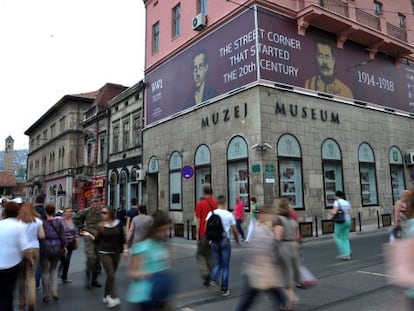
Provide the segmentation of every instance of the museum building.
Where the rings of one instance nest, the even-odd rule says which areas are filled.
[[[250,197],[255,196],[260,204],[271,204],[274,198],[285,197],[298,212],[301,221],[311,221],[316,217],[327,220],[336,189],[345,192],[354,209],[366,222],[375,221],[377,213],[387,211],[400,197],[403,190],[413,186],[414,139],[411,133],[414,113],[414,67],[410,65],[411,35],[404,27],[405,38],[401,39],[390,31],[393,17],[388,13],[378,17],[379,27],[388,27],[387,33],[358,21],[357,1],[336,1],[345,4],[348,10],[338,12],[338,6],[321,5],[319,1],[305,6],[301,1],[248,1],[243,5],[210,1],[199,1],[197,5],[145,1],[147,13],[147,47],[145,82],[145,118],[143,159],[148,193],[147,202],[150,209],[158,208],[168,210],[174,222],[193,221],[194,206],[202,194],[203,185],[212,184],[214,195],[225,194],[231,210],[237,194],[243,199],[248,213]],[[172,31],[179,29],[175,42],[165,43],[166,51],[161,48],[172,29],[162,29],[168,17],[156,12],[168,11],[173,13]],[[401,9],[412,10],[410,1],[399,1]],[[391,12],[391,2],[383,1],[384,12]],[[194,10],[193,19],[183,14],[186,5],[186,12]],[[413,24],[412,15],[407,15],[406,26]],[[348,29],[340,33],[338,29]]]

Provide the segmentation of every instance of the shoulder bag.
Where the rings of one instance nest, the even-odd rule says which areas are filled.
[[[340,205],[339,200],[338,201],[338,207],[337,212],[332,218],[333,222],[336,223],[344,223],[345,221],[345,214]]]

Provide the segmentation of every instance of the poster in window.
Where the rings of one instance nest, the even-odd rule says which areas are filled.
[[[361,194],[362,204],[365,205],[373,205],[377,204],[376,180],[375,171],[375,165],[371,165],[369,164],[367,165],[361,165],[360,171],[361,185]]]
[[[302,186],[301,165],[301,161],[281,161],[279,169],[280,171],[280,189],[281,197],[288,199],[292,207],[297,208],[303,208],[302,193]]]
[[[393,201],[394,203],[400,199],[402,195],[402,193],[405,188],[404,171],[403,166],[398,165],[392,165],[391,168],[391,183],[392,187]]]
[[[239,195],[248,209],[249,204],[248,199],[249,195],[248,182],[248,178],[247,161],[240,161],[242,162],[230,163],[228,165],[229,183],[228,188],[229,186],[229,194],[228,203],[230,210],[235,204],[235,196]]]
[[[324,173],[325,201],[326,207],[332,207],[335,200],[335,192],[339,190],[343,192],[342,177],[342,165],[340,161],[335,162],[331,161],[327,162],[325,161],[323,165],[324,169]]]

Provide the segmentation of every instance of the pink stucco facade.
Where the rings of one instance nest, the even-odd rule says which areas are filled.
[[[211,31],[247,6],[254,4],[260,4],[290,17],[297,19],[300,26],[298,31],[305,33],[308,24],[328,30],[332,29],[351,28],[353,32],[368,25],[370,21],[375,20],[374,7],[374,1],[358,0],[291,0],[245,1],[237,0],[233,1],[213,0],[208,0],[207,27],[200,31],[192,30],[192,20],[197,14],[197,1],[179,0],[166,1],[162,0],[144,0],[146,11],[146,45],[145,67],[147,71],[187,46],[200,37]],[[382,36],[383,42],[388,42],[390,38],[405,38],[395,44],[403,46],[395,51],[406,58],[414,43],[414,36],[412,31],[414,27],[413,8],[410,0],[381,0],[383,13],[377,20],[379,26],[375,30],[372,25],[367,28],[367,32],[374,32],[374,37],[378,38]],[[172,9],[179,4],[181,8],[180,13],[181,30],[179,35],[173,37],[172,24]],[[159,22],[159,48],[157,52],[152,52],[153,25]],[[399,13],[406,17],[406,26],[404,30],[399,27]],[[316,25],[312,25],[313,16],[319,16],[321,12],[329,18],[318,20]],[[372,41],[358,34],[358,39],[363,45],[365,39],[369,49]],[[335,30],[337,36],[343,36],[344,32]],[[343,21],[337,24],[337,28],[333,27],[336,19]],[[347,36],[350,30],[344,29]],[[345,38],[352,41],[354,38]]]

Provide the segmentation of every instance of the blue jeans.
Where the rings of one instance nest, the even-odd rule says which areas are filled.
[[[63,280],[67,280],[68,278],[67,276],[70,264],[72,254],[73,250],[69,248],[67,253],[61,257],[61,261],[60,265],[59,270],[62,270],[61,279]]]
[[[349,219],[342,223],[335,223],[334,228],[335,241],[337,246],[339,256],[350,256],[351,254],[351,250],[349,240],[349,233],[351,224],[351,220]]]
[[[41,273],[42,273],[41,271],[40,260],[39,263],[37,265],[35,273],[35,278],[36,288],[39,288],[40,287]]]
[[[218,242],[213,242],[211,245],[214,261],[214,267],[211,274],[211,280],[217,282],[219,277],[221,271],[221,290],[228,290],[229,272],[230,261],[231,253],[231,246],[230,241],[227,237]]]
[[[241,236],[242,240],[245,240],[245,235],[241,225],[242,225],[242,219],[236,219],[236,226],[237,230]]]

